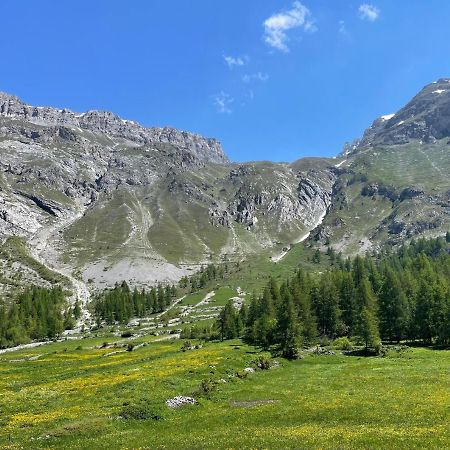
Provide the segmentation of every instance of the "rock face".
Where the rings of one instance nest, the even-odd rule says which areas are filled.
[[[304,168],[289,164],[261,163],[233,164],[229,162],[218,141],[170,128],[146,128],[108,112],[94,111],[78,114],[66,109],[30,106],[13,96],[0,93],[0,242],[13,235],[26,238],[36,257],[58,268],[64,258],[67,274],[75,268],[99,287],[107,286],[122,278],[141,284],[176,280],[198,264],[223,258],[241,258],[280,243],[290,244],[310,230],[330,206],[335,175],[328,167],[315,168],[313,163]]]
[[[157,143],[167,143],[189,152],[203,161],[209,162],[226,163],[228,159],[218,141],[210,138],[205,138],[199,135],[168,127],[160,128],[146,128],[133,121],[125,120],[110,112],[93,110],[81,114],[77,114],[67,109],[57,109],[49,107],[37,107],[28,105],[16,97],[0,92],[0,115],[13,119],[21,120],[38,125],[54,127],[55,133],[66,135],[61,137],[68,139],[76,137],[70,132],[70,128],[76,128],[106,135],[115,138],[123,138],[141,145],[149,145]]]
[[[406,144],[412,140],[418,140],[429,143],[445,138],[450,137],[450,78],[443,78],[426,86],[404,107],[395,114],[383,116],[374,121],[371,127],[366,130],[362,139],[358,144],[357,148],[380,145]]]

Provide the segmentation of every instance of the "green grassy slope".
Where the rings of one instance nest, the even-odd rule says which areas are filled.
[[[328,227],[331,244],[337,249],[352,254],[378,248],[387,242],[396,243],[417,236],[433,237],[445,234],[450,227],[450,205],[448,195],[450,188],[450,180],[448,176],[450,172],[450,148],[445,139],[432,144],[423,144],[418,141],[413,141],[409,144],[363,149],[352,155],[339,167],[342,172],[339,184],[340,188],[336,191],[333,207],[324,222],[324,226]],[[363,190],[374,186],[380,188],[381,192],[363,196]],[[390,192],[385,194],[382,190]]]

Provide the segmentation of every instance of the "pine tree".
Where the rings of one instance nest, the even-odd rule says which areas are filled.
[[[357,307],[359,310],[356,321],[356,335],[359,336],[364,343],[366,350],[370,347],[374,347],[380,342],[376,306],[376,298],[372,290],[370,283],[367,278],[362,278],[358,286],[357,299]]]
[[[409,307],[406,295],[400,284],[398,277],[392,269],[389,267],[386,271],[383,284],[380,291],[379,300],[380,334],[385,338],[389,340],[396,340],[398,343],[406,334],[409,321]]]
[[[293,298],[289,291],[284,289],[282,298],[284,303],[284,307],[279,309],[279,314],[277,324],[278,329],[277,332],[279,336],[283,356],[289,359],[295,359],[298,355],[298,349],[300,342],[300,326],[297,314],[295,310]]]
[[[319,287],[319,296],[315,307],[319,330],[321,334],[333,337],[342,332],[343,328],[341,318],[341,312],[339,306],[339,294],[335,284],[330,273],[326,273],[321,277]]]
[[[231,339],[236,338],[238,334],[237,325],[237,319],[235,309],[232,300],[229,300],[225,306],[220,313],[218,323],[222,342],[225,339]]]

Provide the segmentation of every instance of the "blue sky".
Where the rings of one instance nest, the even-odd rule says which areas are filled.
[[[305,156],[333,156],[341,150],[343,143],[356,137],[378,116],[396,111],[426,84],[438,78],[450,76],[450,3],[446,0],[309,0],[295,1],[273,0],[82,0],[73,1],[34,0],[0,0],[0,16],[2,20],[0,90],[13,93],[32,104],[65,107],[78,111],[93,109],[111,110],[125,118],[135,120],[147,126],[173,126],[219,139],[230,157],[235,161],[262,160],[290,161]]]

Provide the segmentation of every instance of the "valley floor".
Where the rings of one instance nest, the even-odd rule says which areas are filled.
[[[195,449],[204,448],[278,448],[365,449],[369,448],[400,449],[450,449],[450,351],[416,348],[390,352],[387,357],[367,358],[335,354],[311,355],[294,362],[279,360],[280,366],[265,370],[246,371],[262,353],[238,340],[207,344],[200,348],[181,351],[182,341],[166,340],[153,336],[125,339],[105,335],[11,352],[0,356],[0,448],[108,449],[137,448]],[[194,396],[199,404],[170,409],[164,402],[178,395]],[[135,343],[134,351],[125,351],[121,344]]]

